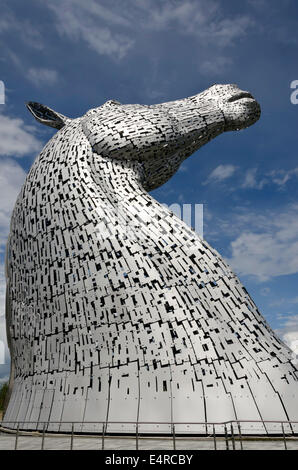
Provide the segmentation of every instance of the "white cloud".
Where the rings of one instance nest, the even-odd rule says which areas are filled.
[[[284,275],[293,274],[298,272],[298,205],[293,205],[288,207],[283,211],[270,211],[265,214],[247,213],[240,216],[234,214],[232,230],[240,232],[230,244],[231,256],[228,260],[229,264],[241,275],[246,275],[253,276],[260,281],[264,281],[273,277]]]
[[[18,194],[26,178],[26,174],[22,167],[12,160],[8,159],[0,160],[0,252],[4,249],[3,245],[6,241],[9,229],[9,225],[11,213]],[[0,280],[3,273],[0,266]],[[3,294],[0,288],[0,297]]]
[[[267,174],[272,178],[273,183],[277,184],[279,186],[284,186],[290,179],[294,177],[298,177],[298,168],[295,168],[291,170],[283,170],[283,169],[271,171],[271,172]]]
[[[222,165],[217,166],[210,174],[205,182],[201,183],[204,185],[211,183],[215,183],[223,181],[231,177],[235,172],[237,168],[236,166],[229,164],[224,165],[220,164]]]
[[[117,32],[113,33],[111,28],[105,25],[110,22],[113,25],[117,24],[128,25],[127,21],[119,14],[114,14],[111,10],[97,4],[93,0],[85,1],[83,7],[81,2],[64,0],[57,2],[57,1],[47,5],[55,14],[58,20],[57,27],[59,33],[67,36],[72,40],[76,41],[83,40],[96,52],[101,55],[106,55],[120,59],[124,57],[135,42],[126,35]],[[104,21],[103,25],[99,25],[99,20]],[[119,11],[123,12],[123,5]]]
[[[71,40],[76,41],[83,40],[100,55],[106,55],[122,59],[137,42],[136,35],[146,30],[151,32],[158,31],[173,31],[177,34],[194,36],[202,46],[212,44],[221,47],[232,45],[238,38],[246,34],[254,24],[253,20],[247,16],[238,16],[224,17],[219,1],[209,0],[186,0],[182,2],[174,0],[155,1],[153,7],[151,2],[140,0],[132,0],[126,3],[123,9],[123,2],[119,0],[113,2],[103,1],[97,3],[93,0],[86,0],[82,2],[78,0],[54,0],[47,5],[54,13],[58,21],[56,25],[59,34],[64,34]],[[205,64],[206,72],[211,65]],[[221,63],[221,67],[228,64],[226,59],[226,64]]]
[[[268,296],[271,291],[272,290],[268,287],[265,287],[260,290],[261,295],[266,296]]]
[[[298,270],[298,240],[294,243],[290,250],[287,244],[281,245],[276,234],[272,235],[270,233],[258,234],[248,232],[241,235],[231,243],[232,253],[232,257],[229,262],[240,274],[257,276],[261,280],[266,280],[272,276],[282,275],[296,273]]]
[[[9,377],[7,374],[6,376],[0,377],[0,384],[2,384],[9,381]]]
[[[0,340],[1,338],[1,330],[2,328],[1,321],[2,323],[5,316],[5,299],[6,283],[4,269],[4,264],[3,262],[0,266]]]
[[[42,87],[55,85],[58,82],[59,78],[57,71],[52,69],[39,67],[30,67],[24,76],[35,85],[39,87],[40,86]],[[20,69],[22,75],[25,68],[26,71],[27,67],[24,64],[20,57],[12,51],[8,49],[7,52],[11,60],[16,67]]]
[[[0,33],[6,33],[10,32],[16,35],[17,34],[21,41],[31,47],[39,50],[43,49],[44,45],[42,36],[35,24],[33,25],[28,19],[24,18],[18,19],[12,11],[2,5],[1,8]]]
[[[4,365],[7,361],[8,357],[7,352],[7,347],[6,332],[5,319],[0,317],[0,367]]]
[[[113,34],[110,29],[106,28],[98,28],[91,30],[87,27],[86,28],[82,23],[78,29],[78,31],[83,37],[92,49],[93,49],[99,54],[111,56],[117,56],[120,60],[126,55],[128,51],[133,45],[134,41],[123,35],[117,34]]]
[[[246,16],[241,16],[237,17],[224,19],[218,22],[213,22],[210,24],[206,25],[206,29],[198,34],[207,41],[215,43],[220,47],[231,45],[235,42],[235,40],[247,34],[247,30],[254,26],[254,21],[250,17]]]
[[[10,24],[9,19],[6,17],[2,17],[0,20],[0,33],[7,32],[5,31],[9,30]]]
[[[182,2],[168,1],[158,2],[154,8],[147,2],[140,2],[143,8],[146,12],[146,18],[142,25],[148,29],[171,30],[177,31],[181,34],[189,34],[195,36],[205,43],[214,43],[219,47],[230,45],[238,38],[246,34],[248,29],[254,24],[253,20],[247,16],[243,16],[223,18],[219,2],[202,0],[198,2],[194,0],[187,0]]]
[[[265,186],[272,185],[277,185],[279,189],[283,189],[288,181],[293,178],[298,176],[298,168],[287,170],[280,169],[267,172],[262,175],[258,174],[258,169],[255,167],[246,169],[244,175],[244,179],[241,174],[241,181],[239,177],[233,188],[230,185],[230,190],[243,189],[253,189],[262,190]],[[214,177],[219,176],[218,180],[222,181],[226,179],[225,174],[228,177],[232,176],[237,168],[232,165],[219,165],[209,176],[206,182],[202,184],[208,184],[211,180],[213,183]],[[237,174],[240,176],[240,173]],[[211,74],[211,68],[210,71]]]
[[[274,170],[266,173],[264,177],[258,177],[257,172],[257,168],[251,168],[246,171],[244,180],[241,186],[243,188],[257,189],[261,190],[265,185],[272,184],[276,184],[280,188],[284,187],[289,180],[294,177],[298,177],[298,167],[290,170],[282,170],[284,169]]]
[[[146,10],[148,19],[147,24],[147,28],[164,30],[165,29],[173,29],[193,34],[198,34],[200,30],[202,31],[208,21],[218,9],[217,3],[212,1],[209,2],[209,9],[205,0],[199,3],[189,0],[182,2],[175,2],[165,1],[161,3],[157,3],[155,8],[153,8],[147,3],[142,3],[143,10]]]
[[[246,171],[244,181],[241,186],[242,188],[261,189],[263,188],[267,181],[266,179],[262,179],[258,182],[256,177],[257,173],[257,168],[251,168]]]
[[[298,304],[298,297],[290,298],[280,297],[280,298],[269,303],[269,306],[273,306],[274,307],[288,305]]]
[[[268,5],[267,0],[247,0],[248,4],[249,4],[255,8],[258,9],[262,9],[267,6],[270,7],[270,5]]]
[[[178,172],[183,173],[188,172],[189,168],[188,166],[184,161],[181,166],[179,168]]]
[[[203,61],[200,65],[200,72],[204,74],[205,75],[221,75],[227,68],[233,64],[231,57],[228,57],[220,56],[218,57],[212,57],[212,59]]]
[[[7,374],[7,367],[6,367],[9,362],[9,352],[7,342],[6,332],[5,313],[5,290],[6,286],[5,282],[3,264],[0,267],[0,383],[1,379],[2,373]]]
[[[14,205],[18,194],[26,177],[26,173],[21,166],[11,159],[0,160],[0,252],[4,253],[9,229],[11,214]],[[6,381],[8,369],[9,358],[9,354],[6,337],[5,316],[5,298],[6,284],[5,279],[4,262],[0,266],[0,341],[4,343],[5,347],[5,363],[4,365],[0,363],[0,381]],[[3,373],[5,376],[3,379],[2,375]]]
[[[130,21],[124,17],[126,11],[121,9],[117,8],[113,11],[109,8],[97,3],[93,0],[88,0],[82,3],[81,0],[71,0],[71,2],[66,0],[64,5],[73,6],[77,6],[84,11],[95,16],[96,17],[100,18],[106,22],[112,24],[123,26],[130,26]]]
[[[289,347],[293,352],[292,358],[292,362],[297,365],[298,363],[298,315],[288,316],[284,317],[285,321],[281,328],[275,331]]]
[[[293,352],[293,359],[292,361],[294,364],[298,364],[298,330],[294,331],[291,331],[287,333],[285,333],[282,337],[283,340],[289,347]]]
[[[41,142],[36,137],[32,135],[33,127],[25,125],[23,120],[18,118],[13,118],[0,114],[0,156],[14,156],[18,157],[34,152],[41,150]]]
[[[55,70],[44,68],[37,68],[33,67],[28,70],[27,75],[26,75],[29,80],[37,86],[42,86],[51,85],[49,86],[56,84],[58,81],[58,74]]]
[[[3,382],[7,381],[7,374],[9,370],[10,355],[7,343],[6,326],[5,321],[5,317],[0,315],[0,383]],[[2,307],[2,296],[1,299],[1,309],[4,313],[5,308],[5,304],[4,303]]]

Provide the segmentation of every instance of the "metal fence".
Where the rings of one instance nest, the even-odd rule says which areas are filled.
[[[158,422],[74,422],[40,422],[32,421],[24,423],[3,421],[0,427],[0,450],[2,441],[9,442],[9,447],[17,450],[31,445],[29,440],[35,438],[34,449],[45,450],[47,441],[51,438],[60,439],[64,449],[74,450],[76,441],[86,438],[92,439],[95,448],[101,450],[117,448],[116,440],[122,441],[122,449],[126,442],[128,449],[142,450],[142,443],[146,442],[150,450],[150,439],[156,447],[156,442],[160,441],[159,448],[163,448],[175,450],[184,449],[183,445],[189,446],[191,441],[191,447],[200,450],[206,449],[221,450],[245,450],[250,447],[252,442],[259,443],[258,448],[265,448],[269,442],[272,448],[285,450],[298,449],[298,421],[234,421],[210,423],[195,422],[190,423],[180,422],[172,423]],[[171,432],[161,434],[144,432],[147,426],[158,426],[167,425]],[[197,435],[178,432],[186,427],[203,426],[205,432]],[[114,425],[125,427],[128,425],[135,430],[126,434],[109,432]],[[48,430],[53,425],[59,425],[59,429],[68,429],[68,431],[57,432]],[[84,426],[93,425],[94,432],[84,432]],[[20,439],[26,439],[20,448]],[[259,429],[254,435],[253,429]],[[262,429],[266,430],[263,434],[259,431]],[[85,446],[80,443],[81,449]]]

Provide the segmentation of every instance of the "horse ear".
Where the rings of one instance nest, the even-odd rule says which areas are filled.
[[[32,114],[37,121],[43,124],[57,129],[61,129],[66,123],[71,121],[71,119],[66,117],[63,115],[55,111],[50,108],[39,103],[30,101],[26,103],[27,108]]]

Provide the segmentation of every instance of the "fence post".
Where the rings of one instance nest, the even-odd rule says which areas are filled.
[[[74,432],[74,423],[72,423],[71,437],[70,450],[73,450],[73,446]]]
[[[13,450],[17,450],[18,443],[19,431],[19,425],[18,423],[16,434],[15,445],[15,449]]]
[[[173,423],[172,427],[173,441],[173,449],[176,450],[176,446],[175,431],[175,426]]]
[[[226,446],[226,450],[229,450],[228,435],[227,431],[227,427],[225,423],[225,436]]]
[[[232,442],[233,450],[235,450],[235,441],[234,436],[233,425],[231,422],[230,426],[231,430],[231,434]]]
[[[287,445],[286,438],[284,430],[284,426],[283,423],[281,423],[282,427],[282,431],[284,442],[285,450],[287,450]]]
[[[243,450],[242,436],[241,431],[241,427],[239,422],[236,424],[238,424],[239,438],[241,450]]]
[[[214,450],[217,450],[216,435],[215,430],[215,426],[213,423],[213,434],[214,446]]]
[[[102,436],[102,450],[104,450],[104,443],[105,429],[105,423],[103,423]]]
[[[44,446],[45,434],[45,430],[46,424],[45,422],[43,426],[42,441],[41,446],[41,450],[44,450]]]
[[[136,423],[136,450],[138,450],[138,423]]]

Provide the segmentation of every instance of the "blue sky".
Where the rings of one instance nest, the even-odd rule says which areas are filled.
[[[261,104],[262,116],[255,125],[243,131],[223,134],[190,157],[171,180],[152,194],[159,201],[168,204],[204,204],[204,236],[231,264],[267,320],[292,347],[298,348],[298,172],[297,143],[298,106],[291,102],[291,82],[298,79],[298,3],[294,0],[184,0],[26,0],[2,0],[0,20],[0,79],[5,83],[5,103],[0,105],[0,340],[5,338],[3,261],[11,211],[19,190],[35,157],[55,131],[37,124],[23,105],[27,100],[38,101],[70,117],[76,117],[112,98],[124,103],[152,104],[187,97],[202,91],[215,83],[236,83],[242,89],[250,91]],[[8,352],[5,365],[0,365],[0,381],[8,377]]]

